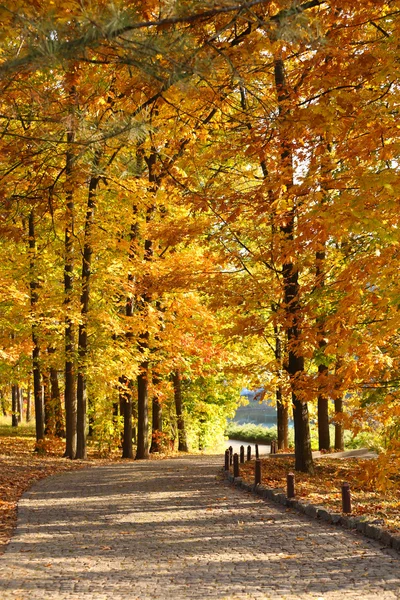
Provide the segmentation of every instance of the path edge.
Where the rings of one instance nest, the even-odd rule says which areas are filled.
[[[223,470],[224,479],[226,480],[238,489],[255,494],[266,501],[271,501],[293,510],[298,513],[306,515],[311,518],[324,521],[328,523],[341,526],[347,529],[355,530],[365,537],[377,541],[383,545],[400,553],[400,534],[393,534],[385,529],[377,521],[368,521],[364,517],[346,516],[340,513],[334,513],[329,511],[323,507],[303,502],[294,498],[288,498],[282,488],[273,488],[265,486],[246,483],[241,477],[234,477],[229,471]]]

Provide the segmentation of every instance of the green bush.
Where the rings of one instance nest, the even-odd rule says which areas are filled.
[[[240,441],[245,441],[253,443],[269,444],[273,441],[277,440],[277,430],[275,426],[270,428],[259,425],[255,425],[250,423],[242,425],[240,425],[233,423],[229,423],[226,428],[225,435],[230,439],[234,439]]]
[[[345,431],[344,441],[346,450],[363,448],[367,448],[378,452],[382,451],[385,447],[385,440],[381,433],[368,431],[361,432],[354,436],[350,431]]]

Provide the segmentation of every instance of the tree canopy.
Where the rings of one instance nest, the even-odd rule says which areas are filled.
[[[156,0],[117,2],[40,2],[20,0],[0,4],[2,27],[0,46],[0,242],[1,246],[0,289],[1,378],[4,385],[29,382],[33,372],[38,441],[44,437],[43,418],[48,429],[51,400],[40,417],[42,388],[51,372],[60,374],[66,414],[67,456],[85,457],[87,418],[93,432],[119,432],[124,420],[124,456],[131,457],[137,423],[137,458],[148,457],[150,399],[154,439],[162,439],[162,407],[165,431],[173,437],[180,408],[171,419],[174,392],[183,395],[183,410],[200,436],[234,406],[231,392],[244,381],[276,396],[281,419],[287,419],[288,407],[294,409],[296,469],[312,472],[308,411],[317,414],[321,449],[330,448],[329,422],[348,427],[381,426],[388,434],[388,452],[396,451],[399,422],[399,289],[397,273],[399,196],[398,55],[400,8],[398,1],[253,0],[249,2]],[[281,421],[280,447],[287,442]]]

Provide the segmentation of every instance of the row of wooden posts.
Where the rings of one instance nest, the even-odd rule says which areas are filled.
[[[245,449],[243,445],[240,448],[240,454],[234,453],[231,445],[225,452],[225,463],[224,465],[225,471],[229,471],[231,465],[233,468],[233,475],[235,479],[240,476],[239,464],[245,462]],[[351,500],[350,487],[347,482],[343,482],[341,489],[342,497],[342,512],[347,514],[351,513]],[[259,451],[258,444],[255,444],[254,480],[254,486],[261,485],[262,476],[261,467],[261,461],[259,457]],[[291,472],[287,474],[287,488],[286,492],[287,498],[295,498],[295,478],[294,473]],[[252,459],[251,445],[247,445],[247,462]],[[271,442],[271,454],[276,454],[277,450],[276,442]]]

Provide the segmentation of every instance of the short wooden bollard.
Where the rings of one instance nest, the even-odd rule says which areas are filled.
[[[258,444],[255,444],[255,453],[256,459],[259,459],[259,451]]]
[[[256,459],[255,462],[254,481],[255,485],[260,485],[261,483],[261,461],[260,459]]]
[[[237,453],[236,452],[233,456],[233,474],[234,478],[239,477],[239,458]]]
[[[276,454],[277,452],[277,443],[274,439],[272,442],[271,440],[271,454]]]
[[[251,445],[248,445],[247,448],[247,461],[250,461],[251,459]]]
[[[230,458],[230,465],[234,464],[233,463],[233,449],[231,445],[228,450],[229,450]]]
[[[229,471],[230,458],[230,454],[228,449],[226,449],[225,452],[225,462],[224,467],[225,471]]]
[[[348,483],[347,482],[343,482],[342,487],[342,512],[345,513],[351,513],[351,502],[350,487]]]
[[[287,498],[294,498],[295,496],[295,491],[294,474],[292,473],[288,473],[287,476]]]
[[[244,463],[245,462],[245,458],[244,447],[243,445],[241,446],[240,447],[240,463]]]

